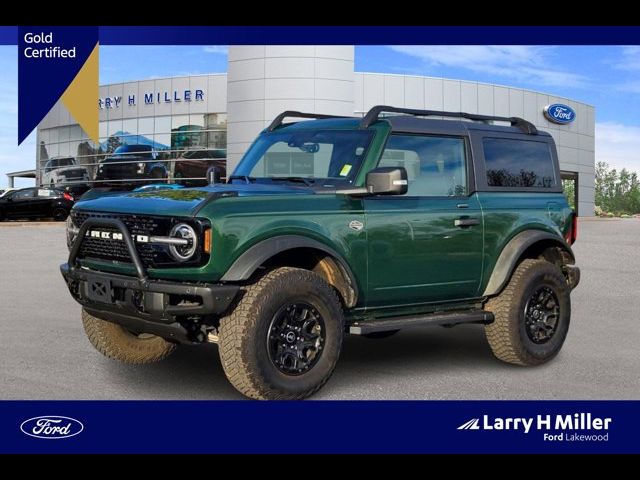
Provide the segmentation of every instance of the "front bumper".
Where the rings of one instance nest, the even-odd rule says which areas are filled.
[[[182,343],[193,342],[193,337],[180,321],[193,316],[220,316],[229,308],[239,290],[238,285],[176,283],[157,280],[142,281],[138,278],[72,267],[66,263],[59,267],[72,296],[79,303],[91,314],[101,319],[122,325],[137,333],[149,333]]]
[[[190,323],[185,320],[195,317],[220,316],[224,314],[235,298],[240,288],[238,285],[195,283],[183,283],[149,279],[125,225],[118,219],[91,219],[85,221],[81,227],[71,249],[68,263],[61,265],[60,269],[72,296],[79,303],[91,314],[101,319],[122,325],[133,332],[154,334],[176,342],[189,343],[196,341],[195,333],[184,327]],[[115,274],[87,269],[78,265],[77,256],[88,229],[94,226],[104,226],[118,228],[122,233],[137,273],[136,277]]]

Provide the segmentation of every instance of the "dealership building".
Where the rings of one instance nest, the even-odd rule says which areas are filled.
[[[227,171],[232,171],[257,134],[279,113],[286,110],[353,116],[360,116],[371,107],[378,104],[410,108],[475,113],[494,116],[521,117],[551,134],[555,138],[563,178],[575,180],[578,215],[591,216],[594,210],[594,138],[595,132],[594,107],[577,101],[523,89],[462,80],[354,71],[354,46],[230,46],[228,56],[228,70],[226,74],[197,75],[134,81],[101,86],[96,108],[100,110],[100,140],[98,144],[89,139],[59,101],[37,128],[36,182],[40,183],[45,165],[50,158],[73,157],[93,173],[98,162],[120,145],[142,144],[151,146],[161,159],[171,160],[181,157],[187,150],[227,148]],[[561,124],[548,120],[544,109],[552,104],[568,107],[573,111],[569,123]]]

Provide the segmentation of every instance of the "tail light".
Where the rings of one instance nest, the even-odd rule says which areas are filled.
[[[66,200],[70,201],[74,201],[74,197],[70,194],[68,192],[64,192],[63,194],[63,198]]]
[[[565,236],[565,239],[569,245],[573,245],[577,239],[578,229],[578,224],[577,215],[574,211],[572,214],[571,223],[570,227]]]

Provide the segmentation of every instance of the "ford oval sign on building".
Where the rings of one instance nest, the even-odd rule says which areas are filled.
[[[576,112],[570,107],[566,105],[562,104],[552,104],[544,107],[544,116],[550,121],[554,123],[561,124],[568,124],[574,121],[576,116]]]

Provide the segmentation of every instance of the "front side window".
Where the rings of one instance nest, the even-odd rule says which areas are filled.
[[[553,188],[557,186],[557,179],[549,145],[544,142],[528,141],[499,138],[483,138],[483,145],[487,183],[491,187],[524,188]]]
[[[41,198],[45,198],[56,197],[58,196],[58,192],[54,191],[56,190],[48,189],[44,188],[43,190],[42,188],[37,190],[37,196]]]
[[[35,191],[35,189],[26,189],[24,190],[17,191],[13,194],[12,199],[14,200],[30,198],[34,197]]]
[[[466,168],[466,152],[464,139],[455,137],[422,136],[394,134],[389,139],[379,164],[380,167],[400,166],[406,169],[408,176],[409,183],[407,196],[445,197],[466,195],[467,191]]]
[[[366,152],[373,135],[371,131],[343,130],[310,130],[301,131],[263,134],[247,153],[235,171],[233,176],[245,176],[257,179],[267,179],[271,181],[284,180],[292,178],[302,178],[308,181],[314,181],[318,179],[329,180],[333,183],[352,183],[365,157]]]

